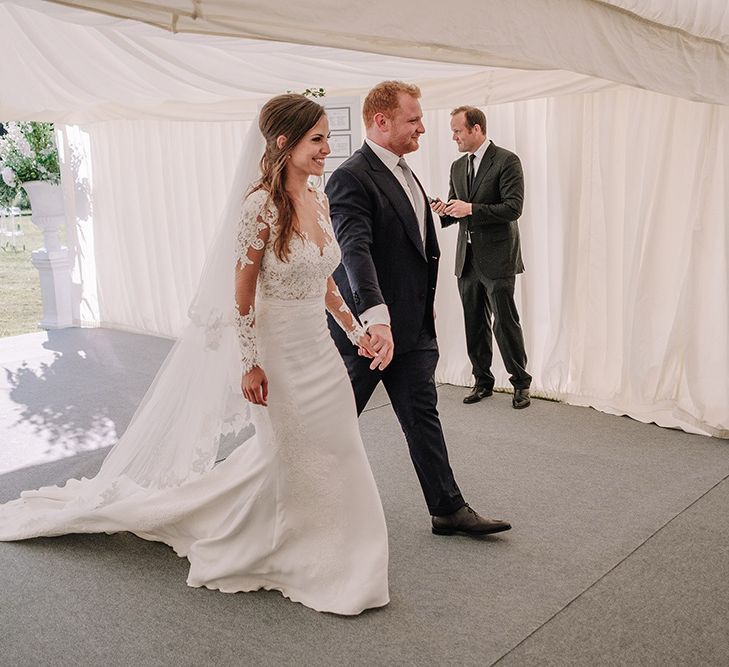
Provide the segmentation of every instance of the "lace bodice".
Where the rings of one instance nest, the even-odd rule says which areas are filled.
[[[344,302],[331,276],[341,260],[341,252],[335,238],[328,212],[326,195],[314,190],[317,206],[317,221],[323,232],[325,241],[322,246],[305,236],[294,235],[291,240],[289,255],[286,261],[279,260],[274,250],[274,242],[279,233],[277,210],[266,191],[258,190],[248,195],[243,203],[237,243],[238,269],[236,275],[236,315],[244,372],[258,364],[255,330],[255,297],[295,300],[324,296],[327,308],[355,345],[363,330]]]
[[[293,235],[288,261],[281,261],[274,252],[273,244],[279,232],[276,209],[272,202],[267,202],[269,196],[265,191],[259,190],[250,194],[244,202],[238,240],[238,257],[240,261],[251,261],[247,256],[250,248],[263,251],[258,281],[258,292],[261,296],[282,299],[300,299],[324,295],[327,287],[327,280],[341,260],[341,252],[334,238],[334,232],[326,212],[325,195],[316,191],[317,201],[319,205],[318,222],[326,236],[327,241],[322,250],[314,241]],[[265,229],[269,230],[268,238],[264,245],[260,235]]]

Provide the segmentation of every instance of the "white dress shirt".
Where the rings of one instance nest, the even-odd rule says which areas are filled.
[[[377,156],[393,174],[399,182],[413,207],[414,212],[416,210],[414,197],[423,197],[422,192],[412,193],[408,184],[403,171],[399,164],[401,157],[392,152],[387,149],[380,146],[367,138],[365,142],[373,151]],[[425,242],[425,218],[418,220],[421,238]]]
[[[491,142],[491,141],[487,139],[481,145],[477,150],[472,153],[475,157],[473,164],[474,174],[474,178],[478,171],[480,164],[487,149]]]

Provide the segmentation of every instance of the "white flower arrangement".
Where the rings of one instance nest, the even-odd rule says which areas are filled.
[[[25,193],[22,189],[22,183],[37,180],[58,183],[60,179],[58,156],[52,123],[32,122],[9,122],[3,124],[7,134],[0,136],[0,206],[11,206],[17,204],[28,206]]]

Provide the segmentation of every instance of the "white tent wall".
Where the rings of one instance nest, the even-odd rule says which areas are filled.
[[[92,235],[88,233],[89,219],[78,220],[83,227],[74,236],[77,275],[90,276],[81,285],[80,304],[86,306],[79,324],[98,325],[174,337],[180,333],[186,320],[187,309],[196,288],[208,248],[228,197],[241,144],[251,121],[210,123],[206,122],[135,121],[121,120],[81,126],[63,126],[65,142],[76,148],[80,137],[87,143],[92,175],[88,194]]]
[[[502,105],[486,108],[490,138],[520,155],[524,166],[527,197],[520,227],[526,270],[517,283],[522,320],[536,393],[650,422],[729,438],[729,245],[729,211],[726,188],[729,178],[729,107],[700,104],[625,87],[619,90]],[[441,275],[438,303],[442,357],[439,378],[459,385],[471,381],[461,321],[449,305],[459,303],[454,278]],[[455,240],[445,232],[440,235],[447,268],[451,269]],[[497,386],[510,387],[504,369],[497,374]],[[447,178],[444,165],[430,164],[442,181]],[[440,112],[439,126],[447,123],[447,112]],[[442,153],[448,138],[442,135]]]
[[[486,107],[490,138],[521,155],[527,187],[526,205],[520,224],[526,270],[517,283],[534,393],[665,425],[729,438],[729,273],[726,184],[729,180],[729,109],[624,87],[608,91],[517,102]],[[88,287],[98,292],[98,321],[107,326],[172,336],[180,332],[214,226],[223,204],[245,123],[189,123],[154,121],[112,121],[83,127],[90,140],[93,168],[93,204],[96,283]],[[463,385],[471,383],[456,281],[452,271],[456,240],[452,229],[439,232],[443,252],[437,307],[441,357],[438,380]],[[449,164],[458,155],[448,133],[449,110],[427,111],[422,148],[409,159],[429,192],[446,196]],[[497,369],[497,387],[509,387],[506,371]]]
[[[374,0],[364,13],[359,5],[323,0],[310,3],[170,0],[152,4],[96,0],[73,4],[96,8],[97,13],[41,0],[0,0],[0,40],[5,48],[1,67],[0,118],[49,120],[68,124],[61,134],[65,176],[85,170],[85,185],[64,183],[77,228],[72,231],[79,320],[169,336],[178,333],[230,182],[239,139],[260,100],[279,91],[323,85],[331,95],[360,94],[379,79],[400,78],[421,83],[428,135],[411,161],[431,193],[446,194],[448,165],[456,155],[448,130],[448,108],[465,102],[486,107],[492,139],[522,156],[528,197],[521,226],[527,271],[517,284],[536,393],[657,423],[729,437],[728,222],[729,118],[729,55],[729,13],[724,2],[688,3],[681,0],[564,0],[506,3],[499,0],[471,0],[459,6],[463,16],[480,16],[483,20],[452,21],[451,6],[408,0],[396,4]],[[453,268],[454,236],[449,229],[440,234],[444,252],[437,305],[442,356],[438,379],[461,384],[470,382]],[[198,34],[173,34],[113,16],[129,17]],[[676,97],[620,86],[616,81],[670,94]],[[364,49],[367,54],[305,43]],[[399,59],[398,55],[428,58],[428,62]],[[483,65],[533,68],[529,72]],[[501,368],[497,384],[509,386]],[[299,44],[258,41],[278,38]]]

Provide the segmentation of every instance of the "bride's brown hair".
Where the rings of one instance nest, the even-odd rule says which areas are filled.
[[[261,109],[259,117],[259,128],[266,142],[266,147],[260,163],[262,176],[258,185],[253,189],[264,189],[277,209],[279,233],[274,242],[274,252],[282,262],[288,259],[291,240],[294,234],[301,235],[293,226],[294,203],[286,190],[286,164],[291,152],[306,134],[321,118],[326,113],[322,106],[300,94],[283,94],[270,99]],[[280,149],[277,145],[277,138],[283,135],[287,140]]]

